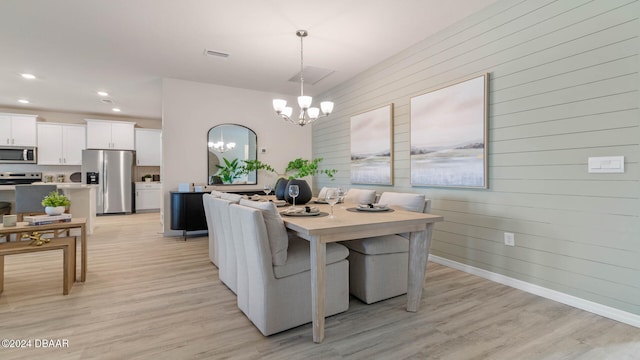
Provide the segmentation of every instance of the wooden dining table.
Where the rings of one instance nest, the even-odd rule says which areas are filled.
[[[286,227],[296,232],[299,237],[310,241],[310,262],[311,276],[313,341],[318,344],[324,340],[325,307],[325,295],[326,247],[327,243],[377,236],[410,232],[409,263],[407,301],[407,311],[412,312],[418,311],[421,300],[428,256],[434,224],[445,219],[438,215],[405,211],[396,208],[392,211],[376,212],[355,210],[357,204],[339,204],[334,206],[334,217],[326,216],[282,216]],[[320,204],[307,204],[313,206],[317,206],[321,212],[330,212],[330,205]]]

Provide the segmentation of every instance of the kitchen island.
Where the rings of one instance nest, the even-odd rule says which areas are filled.
[[[49,185],[53,184],[67,196],[71,203],[69,211],[74,218],[86,218],[86,232],[88,235],[93,233],[96,215],[96,190],[98,185],[90,185],[78,183],[46,183]],[[0,201],[9,201],[12,205],[12,213],[15,213],[15,185],[0,185]],[[35,183],[32,185],[45,184],[45,183]]]

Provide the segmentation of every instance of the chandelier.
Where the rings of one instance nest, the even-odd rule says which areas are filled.
[[[273,99],[273,106],[276,113],[281,116],[287,121],[302,126],[309,124],[321,117],[328,116],[332,111],[335,103],[328,101],[320,102],[320,110],[316,107],[311,107],[313,97],[304,95],[303,58],[303,40],[308,34],[306,30],[299,30],[295,33],[300,39],[301,56],[300,87],[300,96],[297,98],[300,109],[300,113],[297,119],[291,117],[293,109],[286,106],[286,100],[280,99]]]
[[[220,141],[213,143],[215,142],[208,142],[208,147],[218,152],[223,153],[232,149],[235,148],[236,144],[235,142],[231,142],[225,143],[223,138],[223,134],[221,131],[221,136]]]

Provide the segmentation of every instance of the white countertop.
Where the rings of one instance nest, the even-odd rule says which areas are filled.
[[[31,185],[56,185],[60,189],[80,189],[87,188],[98,187],[98,185],[94,184],[70,183],[52,183],[36,182]],[[15,185],[0,185],[0,191],[4,190],[7,191],[15,191]]]

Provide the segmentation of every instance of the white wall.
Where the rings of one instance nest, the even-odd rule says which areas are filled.
[[[380,191],[392,190],[425,193],[432,201],[432,212],[443,215],[446,221],[436,224],[431,251],[435,255],[635,314],[640,315],[640,136],[638,35],[639,31],[639,1],[617,0],[543,0],[535,1],[503,0],[394,56],[323,95],[336,101],[334,114],[313,128],[313,155],[325,157],[325,165],[340,169],[335,184],[349,184],[349,117],[394,102],[394,187],[370,187]],[[489,74],[489,190],[476,190],[410,186],[409,150],[410,97],[483,72]],[[588,156],[625,156],[625,174],[589,174],[586,169]],[[503,232],[515,232],[515,247],[504,246]],[[330,183],[319,177],[319,186]]]
[[[279,171],[283,171],[289,161],[298,157],[311,158],[311,126],[300,127],[285,122],[274,113],[272,106],[272,99],[281,95],[229,87],[171,79],[163,79],[163,162],[161,178],[163,186],[164,212],[164,230],[166,235],[176,235],[180,232],[170,230],[170,204],[169,191],[176,191],[179,182],[190,182],[206,184],[207,178],[207,133],[211,127],[225,123],[239,124],[250,128],[257,134],[258,148],[266,148],[267,152],[263,154],[259,152],[258,159],[269,164]],[[224,189],[261,189],[266,182],[275,183],[276,175],[260,172],[258,176],[258,185],[224,187]],[[293,97],[287,101],[296,101]]]

